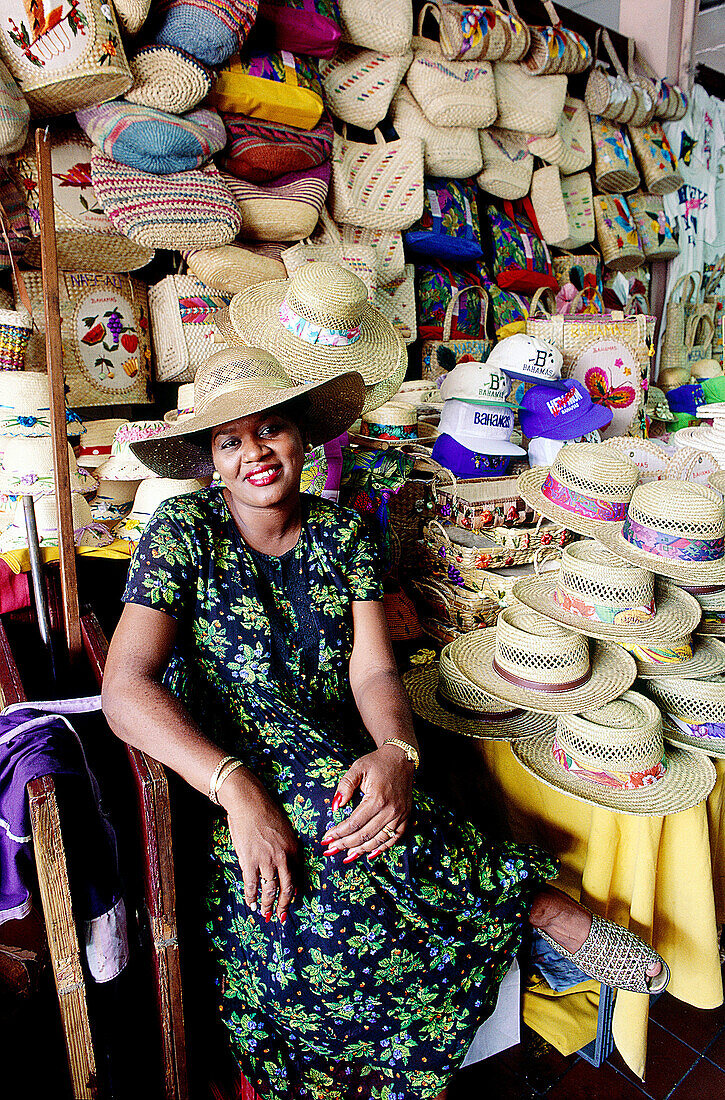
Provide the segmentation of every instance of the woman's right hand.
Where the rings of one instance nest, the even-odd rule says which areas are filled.
[[[269,921],[276,904],[276,916],[284,923],[295,892],[295,877],[298,847],[297,840],[287,817],[273,801],[261,785],[255,782],[250,792],[248,771],[244,777],[233,772],[219,790],[219,801],[227,811],[231,837],[243,875],[245,903],[255,911],[259,895],[261,914]]]

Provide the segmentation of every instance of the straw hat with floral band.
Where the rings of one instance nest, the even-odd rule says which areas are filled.
[[[177,408],[166,412],[164,416],[164,422],[167,424],[173,424],[179,421],[188,419],[194,412],[194,392],[193,383],[187,383],[178,387],[177,400]]]
[[[527,606],[573,630],[591,637],[617,641],[665,642],[695,629],[702,615],[696,599],[675,586],[657,578],[653,572],[624,561],[595,540],[584,540],[562,548],[559,572],[523,578],[514,585],[513,595]]]
[[[125,481],[103,480],[98,483],[98,491],[90,502],[91,510],[94,520],[110,526],[115,525],[126,517],[131,509],[139,481]]]
[[[132,481],[138,482],[156,475],[138,459],[131,450],[131,443],[157,436],[167,430],[167,426],[162,420],[144,420],[123,423],[116,429],[111,447],[111,455],[95,470],[99,480]]]
[[[211,449],[210,429],[230,421],[282,405],[297,398],[305,397],[304,426],[310,445],[317,446],[340,436],[361,413],[364,397],[364,383],[358,372],[350,371],[323,381],[298,385],[293,383],[273,355],[257,347],[239,347],[216,352],[198,369],[194,383],[194,414],[169,426],[163,434],[130,444],[133,453],[160,476],[172,478],[206,477],[214,473]]]
[[[367,386],[384,381],[398,369],[405,346],[395,327],[377,308],[370,304],[365,283],[348,270],[338,265],[312,261],[299,268],[289,280],[268,282],[254,286],[234,296],[229,306],[232,325],[245,345],[263,348],[276,357],[293,380],[302,384],[318,382],[346,372],[357,371]]]
[[[600,532],[610,527],[619,527],[626,516],[626,509],[638,482],[638,472],[635,466],[614,451],[593,443],[567,443],[561,449],[551,467],[534,467],[520,474],[518,480],[518,492],[527,503],[543,516],[580,534],[600,539]]]
[[[482,739],[512,740],[535,735],[545,729],[551,733],[555,725],[555,719],[501,702],[464,678],[450,659],[450,643],[442,649],[439,662],[433,661],[409,670],[402,677],[413,711],[422,718],[433,725],[461,735]]]
[[[637,665],[637,671],[639,679],[659,679],[665,677],[678,677],[696,679],[725,672],[725,644],[714,638],[686,634],[676,637],[666,645],[638,644],[627,642],[619,642],[634,658]]]
[[[725,678],[716,674],[697,679],[682,678],[675,676],[647,681],[646,689],[663,714],[663,732],[667,742],[692,750],[699,750],[709,756],[725,758]]]
[[[50,434],[50,404],[48,376],[44,371],[4,370],[0,372],[0,433],[9,436],[42,436]]]
[[[579,800],[626,814],[658,817],[692,808],[708,796],[716,780],[714,765],[704,757],[697,759],[683,749],[673,748],[665,753],[662,719],[659,709],[651,700],[635,691],[627,691],[622,696],[597,708],[559,716],[554,737],[550,733],[513,743],[512,750],[521,764],[542,782]]]
[[[459,637],[451,645],[450,658],[465,677],[495,697],[544,714],[568,713],[603,704],[619,695],[631,686],[636,676],[636,666],[633,658],[618,646],[598,641],[591,643],[587,639],[518,603],[502,610],[494,628],[477,630]]]
[[[36,497],[55,492],[56,480],[54,464],[52,440],[49,436],[11,437],[5,443],[0,464],[0,494],[11,496],[26,494]],[[71,492],[90,494],[96,491],[97,481],[93,475],[78,468],[73,450],[68,443],[68,456]]]
[[[626,560],[679,581],[686,586],[725,584],[725,505],[720,494],[709,486],[668,479],[641,484],[634,491],[623,523],[606,527],[596,536],[615,553]]]

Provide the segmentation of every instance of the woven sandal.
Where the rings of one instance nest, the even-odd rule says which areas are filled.
[[[605,985],[615,988],[652,995],[664,991],[670,980],[669,968],[660,955],[633,933],[612,921],[592,914],[592,923],[590,931],[582,947],[572,953],[552,939],[546,932],[539,928],[538,933],[560,954],[570,960],[587,976]],[[661,972],[653,977],[647,976],[646,971],[649,966],[658,961],[662,967]]]

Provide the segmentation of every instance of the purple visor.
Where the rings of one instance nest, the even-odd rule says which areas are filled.
[[[529,438],[543,437],[567,441],[606,427],[612,422],[613,413],[609,408],[594,403],[586,387],[574,378],[546,384],[537,384],[528,389],[521,400],[519,411],[519,420],[522,432]]]
[[[432,451],[432,458],[450,471],[457,477],[466,479],[499,476],[505,473],[511,461],[512,455],[487,455],[469,450],[447,434],[442,434],[437,438]]]

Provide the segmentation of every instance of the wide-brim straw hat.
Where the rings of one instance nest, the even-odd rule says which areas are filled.
[[[30,495],[35,497],[54,493],[56,488],[56,475],[54,464],[52,440],[50,436],[19,436],[8,438],[0,462],[0,493],[7,495]],[[72,447],[68,444],[68,458],[71,492],[90,494],[96,490],[97,482],[95,477],[84,470],[79,470]]]
[[[652,701],[636,692],[627,691],[623,696],[598,708],[558,718],[555,738],[550,733],[513,743],[512,751],[526,769],[548,786],[582,801],[623,813],[642,816],[664,816],[694,807],[710,794],[716,779],[715,767],[704,757],[697,757],[683,749],[671,748],[665,756],[661,714]],[[632,775],[631,787],[606,786],[606,775]],[[581,777],[570,768],[588,764],[585,770],[598,777],[600,782]],[[666,767],[661,777],[642,774],[664,760]]]
[[[725,584],[725,505],[720,494],[709,486],[667,479],[640,484],[632,495],[625,522],[602,530],[597,536],[613,552],[626,560],[691,586]]]
[[[96,469],[110,458],[116,431],[129,422],[124,418],[109,418],[85,423],[86,430],[80,441],[80,449],[78,453],[78,464],[82,467],[88,469]]]
[[[549,519],[575,532],[598,539],[601,531],[611,526],[621,526],[627,505],[638,482],[638,471],[634,465],[615,451],[595,443],[566,443],[561,449],[551,467],[534,467],[521,473],[518,479],[518,493],[537,512]]]
[[[725,496],[725,470],[719,470],[719,471],[712,473],[709,477],[708,481],[709,485],[724,496]]]
[[[725,678],[717,674],[696,679],[681,678],[676,676],[646,682],[645,689],[661,710],[663,717],[663,731],[666,742],[691,750],[696,750],[707,755],[725,759],[725,736],[719,736],[713,732],[706,734],[705,729],[725,725]],[[674,718],[680,719],[683,724],[699,727],[703,735],[694,735],[675,722]]]
[[[559,572],[524,578],[514,586],[513,595],[527,606],[573,630],[591,637],[619,641],[667,641],[694,630],[701,619],[701,609],[696,599],[676,586],[658,578],[650,571],[634,566],[618,557],[593,539],[563,547]],[[613,622],[602,621],[596,615],[613,616]],[[650,610],[654,599],[654,613]]]
[[[478,739],[509,740],[533,736],[545,730],[551,733],[555,727],[555,718],[502,703],[462,676],[451,659],[450,643],[441,650],[440,662],[434,661],[407,671],[402,678],[413,712],[431,724],[454,733]]]
[[[392,398],[397,392],[407,373],[408,363],[407,348],[402,343],[398,363],[392,374],[380,382],[365,386],[365,397],[362,412],[365,413],[375,410]]]
[[[460,636],[451,644],[451,659],[461,673],[473,683],[495,697],[544,714],[570,713],[602,705],[629,688],[636,677],[636,665],[632,657],[618,646],[600,641],[590,642],[585,636],[568,630],[518,603],[502,610],[495,627],[476,631]],[[497,670],[503,667],[497,661],[505,652],[507,665],[516,669],[512,679],[507,679]],[[539,681],[533,680],[532,671],[540,677]]]
[[[712,637],[683,635],[676,638],[668,644],[659,646],[627,643],[620,643],[636,660],[638,677],[645,680],[676,677],[696,679],[720,674],[725,671],[725,644]]]
[[[720,584],[701,586],[688,584],[684,581],[672,581],[687,591],[697,599],[701,609],[702,618],[697,628],[697,634],[708,636],[725,636],[725,585]]]
[[[360,373],[366,386],[382,382],[397,370],[405,345],[394,326],[379,309],[369,303],[367,288],[362,280],[342,266],[314,261],[301,266],[289,280],[269,282],[252,287],[234,296],[230,304],[230,316],[237,334],[245,344],[263,348],[275,356],[292,379],[299,383],[318,382],[351,370]]]
[[[166,412],[164,416],[164,422],[168,424],[173,424],[182,421],[188,420],[194,413],[194,387],[193,383],[187,383],[178,387],[177,400],[177,408]]]
[[[149,438],[153,438],[167,430],[167,426],[163,420],[142,420],[138,421],[128,421],[120,425],[115,432],[111,449],[111,455],[95,470],[99,480],[112,481],[134,481],[139,482],[147,478],[155,476],[155,472],[145,465],[131,450],[131,444]]]
[[[214,473],[209,432],[215,426],[279,406],[304,396],[307,402],[305,413],[304,428],[311,444],[316,446],[342,435],[361,413],[365,395],[363,381],[358,373],[350,371],[325,381],[298,385],[291,381],[278,361],[266,351],[253,347],[239,347],[214,353],[198,370],[194,382],[194,415],[169,426],[161,436],[130,444],[134,454],[161,477],[204,477]]]

